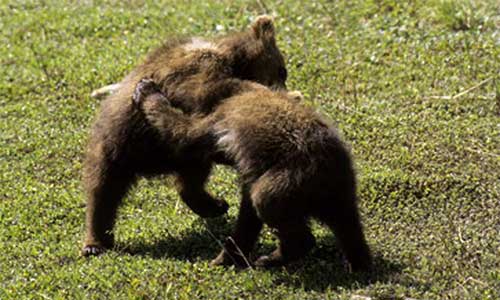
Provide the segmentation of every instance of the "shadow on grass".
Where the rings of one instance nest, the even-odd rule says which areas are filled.
[[[215,257],[222,248],[221,244],[225,237],[229,235],[233,224],[226,218],[216,218],[214,219],[200,219],[192,226],[195,228],[202,228],[202,230],[196,230],[190,229],[178,235],[168,235],[161,239],[151,243],[145,242],[139,242],[129,245],[117,245],[117,251],[133,255],[152,257],[157,259],[166,258],[173,258],[181,260],[193,261],[200,260],[209,260]]]
[[[303,260],[289,265],[280,269],[270,270],[273,274],[275,278],[275,283],[302,289],[306,291],[311,290],[319,292],[323,292],[328,289],[344,288],[349,289],[358,289],[376,282],[391,282],[396,277],[398,277],[404,267],[403,265],[390,261],[374,253],[374,270],[370,273],[349,273],[346,268],[344,261],[340,252],[335,246],[332,247],[329,242],[328,248],[324,243],[320,242],[317,248]]]
[[[265,270],[273,275],[275,284],[290,286],[301,289],[323,292],[327,289],[335,289],[341,287],[349,289],[361,288],[375,282],[382,283],[396,281],[400,282],[399,276],[404,267],[403,265],[390,261],[374,252],[374,270],[371,274],[363,273],[350,273],[346,270],[343,258],[332,237],[326,237],[319,240],[317,246],[306,258],[285,267]],[[192,226],[203,230],[188,230],[177,236],[169,236],[151,243],[140,242],[126,246],[117,245],[118,251],[134,255],[150,257],[157,259],[172,258],[187,261],[211,260],[216,257],[222,247],[223,239],[230,234],[234,220],[229,221],[223,217],[206,221],[200,219],[199,223]],[[271,252],[275,246],[274,244],[267,243],[258,245],[258,256]],[[407,282],[402,284],[412,286],[419,285],[415,282]]]

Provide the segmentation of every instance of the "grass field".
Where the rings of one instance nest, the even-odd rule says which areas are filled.
[[[0,1],[0,299],[356,299],[356,295],[382,299],[500,299],[500,5],[496,0],[472,1],[411,1],[406,5],[394,0],[282,1],[95,1]],[[277,15],[278,42],[287,58],[290,88],[303,91],[309,103],[333,118],[352,148],[360,183],[361,210],[368,240],[375,256],[376,272],[372,276],[345,273],[333,235],[318,224],[312,224],[319,246],[304,260],[281,269],[240,271],[233,268],[210,268],[207,263],[220,251],[219,241],[229,234],[239,206],[237,175],[230,169],[218,168],[211,178],[209,190],[232,204],[227,217],[208,221],[198,218],[180,201],[167,177],[143,180],[130,192],[121,210],[116,230],[117,248],[100,257],[85,259],[79,256],[82,238],[85,204],[80,181],[83,155],[90,125],[100,104],[89,96],[91,90],[119,80],[151,49],[173,34],[211,36],[245,28],[255,16],[265,12]],[[259,243],[258,253],[269,252],[277,241],[266,228]]]

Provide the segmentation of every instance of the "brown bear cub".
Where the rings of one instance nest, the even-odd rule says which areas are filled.
[[[212,161],[206,158],[206,153],[197,150],[205,148],[203,144],[185,144],[190,140],[181,134],[182,128],[169,128],[169,134],[160,136],[146,121],[142,113],[131,100],[137,83],[143,78],[152,78],[175,107],[187,114],[209,114],[220,100],[249,88],[258,83],[272,87],[284,88],[286,77],[285,61],[276,45],[272,20],[268,17],[260,17],[246,31],[211,40],[196,38],[175,41],[165,45],[150,54],[144,62],[135,69],[118,84],[113,85],[114,92],[102,102],[101,109],[92,129],[84,165],[84,186],[87,197],[86,234],[82,255],[97,255],[107,248],[112,248],[114,239],[112,232],[119,204],[138,176],[150,176],[159,174],[176,173],[178,180],[178,189],[181,199],[196,213],[203,217],[211,217],[223,214],[229,209],[225,201],[216,199],[204,190],[204,186],[212,166]]]
[[[222,156],[240,171],[242,186],[242,196],[239,214],[234,231],[221,253],[212,261],[213,265],[235,264],[245,266],[264,223],[276,230],[279,242],[277,249],[269,255],[258,258],[254,263],[258,266],[277,266],[303,257],[316,243],[308,225],[308,220],[313,217],[326,224],[334,233],[353,271],[369,270],[372,263],[370,251],[364,236],[357,205],[355,174],[352,165],[350,154],[334,128],[326,118],[310,108],[292,99],[285,92],[276,92],[262,86],[258,86],[222,101],[209,116],[194,115],[190,117],[172,107],[170,99],[162,93],[153,81],[143,80],[137,87],[134,100],[161,137],[169,138],[172,128],[183,130],[182,136],[191,138],[184,145],[204,143],[205,148],[199,151],[211,151],[214,157]]]

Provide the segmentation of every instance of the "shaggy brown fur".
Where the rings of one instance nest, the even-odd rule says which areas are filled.
[[[315,245],[315,240],[308,226],[308,218],[317,218],[332,229],[353,271],[366,270],[371,267],[371,255],[363,233],[357,206],[355,175],[349,153],[330,122],[312,109],[292,99],[284,92],[274,92],[262,86],[254,85],[253,89],[242,92],[225,100],[208,116],[187,116],[171,107],[168,97],[155,90],[153,82],[143,81],[137,86],[136,100],[143,110],[146,117],[162,137],[167,139],[172,135],[171,128],[181,129],[183,137],[188,137],[193,145],[204,144],[203,153],[207,153],[211,146],[214,157],[222,155],[239,170],[243,182],[241,205],[235,231],[217,258],[212,261],[212,265],[231,264],[245,265],[264,223],[276,229],[280,243],[278,248],[268,256],[260,257],[254,264],[261,266],[277,266],[302,257]]]
[[[276,45],[272,20],[267,17],[259,17],[247,31],[212,40],[196,38],[170,42],[149,55],[146,60],[117,85],[116,91],[102,102],[101,110],[93,127],[84,164],[84,185],[87,196],[86,233],[82,255],[95,255],[113,246],[113,227],[118,206],[137,176],[147,176],[176,172],[179,185],[178,191],[183,201],[196,213],[204,217],[218,216],[226,212],[228,207],[225,201],[215,199],[205,191],[204,186],[212,164],[198,148],[203,149],[205,145],[186,145],[186,137],[179,134],[181,128],[169,128],[170,133],[159,138],[158,133],[147,124],[142,114],[131,100],[136,84],[143,78],[152,78],[175,106],[185,113],[210,113],[220,100],[245,90],[255,84],[244,79],[275,87],[285,88],[286,72],[283,58]]]

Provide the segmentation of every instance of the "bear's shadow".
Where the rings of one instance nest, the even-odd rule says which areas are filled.
[[[134,255],[151,257],[156,259],[171,258],[193,262],[201,260],[209,260],[215,257],[222,247],[223,238],[229,235],[231,229],[231,225],[226,218],[204,219],[199,218],[189,230],[184,231],[180,234],[176,235],[168,234],[164,237],[151,243],[147,242],[133,242],[127,245],[117,243],[116,250],[127,254]],[[202,228],[201,230],[193,229],[195,228]]]
[[[346,269],[340,251],[336,245],[333,236],[318,239],[317,245],[306,258],[281,268],[266,269],[273,274],[275,284],[281,284],[307,290],[322,291],[329,289],[341,287],[346,288],[360,288],[374,282],[389,282],[405,268],[401,264],[390,261],[374,252],[374,270],[371,274],[361,273],[349,273]],[[225,238],[231,233],[232,225],[225,217],[209,220],[199,220],[200,223],[194,225],[193,228],[204,228],[200,230],[190,229],[177,236],[169,235],[152,243],[142,242],[137,242],[126,246],[118,244],[116,248],[120,252],[134,255],[151,257],[157,259],[172,258],[180,260],[193,262],[198,261],[209,261],[217,255],[221,249]],[[262,255],[271,252],[275,246],[274,244],[258,244],[257,254]],[[418,283],[407,283],[415,286]]]

